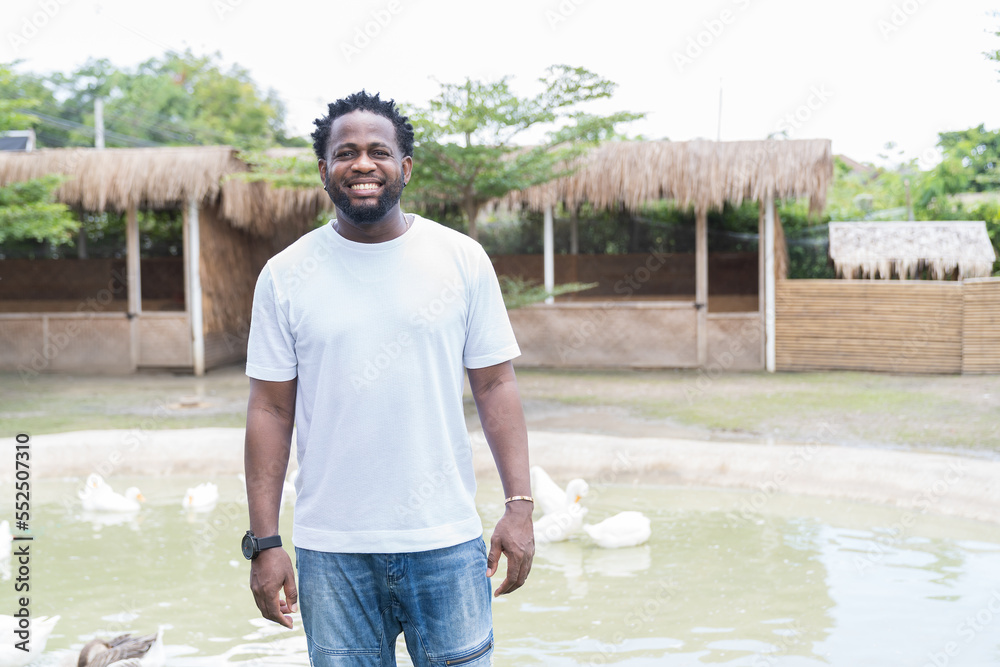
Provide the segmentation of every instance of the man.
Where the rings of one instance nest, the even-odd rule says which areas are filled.
[[[320,176],[336,208],[336,220],[306,235],[270,260],[259,277],[255,293],[247,363],[251,384],[244,451],[251,531],[245,539],[245,554],[251,558],[251,589],[263,616],[288,627],[300,601],[312,665],[394,665],[394,642],[402,631],[414,664],[489,665],[493,648],[489,579],[505,553],[508,572],[494,594],[510,593],[525,582],[534,552],[526,429],[511,360],[519,354],[491,263],[481,247],[466,236],[400,209],[400,195],[412,173],[413,130],[393,104],[362,92],[330,104],[313,135]],[[465,369],[507,499],[487,552],[474,502],[475,482],[462,402]],[[287,553],[277,545],[279,505],[294,422],[299,466],[293,535],[301,599]]]

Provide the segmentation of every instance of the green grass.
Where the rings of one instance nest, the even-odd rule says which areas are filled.
[[[865,373],[731,373],[712,378],[695,370],[641,371],[586,371],[518,369],[518,382],[525,404],[542,406],[539,412],[528,411],[529,428],[534,415],[554,409],[571,416],[587,409],[613,408],[615,416],[598,423],[601,431],[626,433],[630,422],[642,422],[643,431],[654,434],[688,428],[694,437],[709,437],[715,434],[752,438],[773,437],[791,441],[805,441],[819,436],[822,441],[841,444],[1000,452],[1000,376],[907,376]],[[202,378],[164,373],[127,376],[87,376],[43,375],[24,383],[17,375],[0,374],[0,429],[9,436],[22,431],[34,434],[96,429],[169,429],[244,426],[249,382],[239,366],[212,371]],[[181,407],[181,397],[199,396],[200,407]],[[465,409],[471,423],[475,423],[475,405],[467,395]]]
[[[575,407],[610,406],[625,409],[639,418],[714,432],[743,434],[749,437],[774,436],[792,440],[807,440],[818,436],[834,443],[917,447],[926,449],[955,448],[1000,452],[1000,380],[995,376],[906,376],[866,373],[733,373],[711,378],[697,371],[549,371],[527,370],[518,374],[523,396]]]

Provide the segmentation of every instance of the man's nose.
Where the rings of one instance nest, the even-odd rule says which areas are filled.
[[[366,153],[362,153],[352,166],[352,169],[359,172],[366,173],[373,171],[377,168],[375,164]]]

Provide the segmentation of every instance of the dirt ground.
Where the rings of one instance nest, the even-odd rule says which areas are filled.
[[[710,376],[701,371],[565,371],[518,369],[518,379],[530,430],[576,432],[635,437],[667,437],[736,442],[810,442],[859,447],[940,451],[1000,459],[1000,376],[914,376],[862,373],[733,373]],[[4,435],[25,432],[35,434],[100,429],[164,429],[244,426],[248,381],[239,365],[211,371],[202,378],[161,372],[121,376],[48,375],[25,379],[15,374],[0,374],[0,426]],[[474,405],[467,395],[466,409],[471,429],[478,428]]]

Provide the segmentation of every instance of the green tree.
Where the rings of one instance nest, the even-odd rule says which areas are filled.
[[[461,84],[442,83],[439,95],[425,107],[408,108],[407,112],[415,128],[418,157],[414,162],[413,189],[407,194],[423,206],[445,206],[449,203],[457,203],[468,226],[468,234],[476,239],[476,217],[486,203],[507,193],[540,184],[568,173],[566,165],[575,157],[599,141],[617,137],[616,126],[640,118],[642,114],[620,112],[605,116],[591,114],[579,109],[585,102],[612,97],[616,84],[586,69],[559,65],[548,68],[546,76],[539,79],[544,89],[534,96],[520,97],[510,88],[510,77],[484,82],[467,79]],[[515,144],[528,130],[549,130],[540,142],[531,147]]]
[[[131,69],[119,69],[106,59],[91,59],[74,71],[41,78],[34,75],[22,75],[19,80],[20,90],[3,91],[24,102],[30,98],[41,100],[33,109],[42,146],[92,146],[94,141],[94,103],[97,96],[105,99],[104,118],[107,146],[228,144],[245,149],[261,149],[276,145],[308,145],[305,140],[286,136],[284,106],[274,91],[262,92],[251,78],[247,70],[237,65],[224,69],[219,53],[198,57],[188,50],[183,53],[169,52],[162,57],[150,59]]]
[[[1000,190],[1000,131],[986,130],[983,123],[978,126],[964,130],[939,133],[939,145],[943,154],[943,159],[937,171],[940,177],[944,179],[949,192]]]
[[[31,239],[56,243],[67,242],[79,225],[67,206],[55,202],[53,193],[62,180],[52,176],[0,187],[0,242]],[[15,129],[27,129],[31,123],[31,118],[20,110],[38,105],[36,100],[3,98],[0,101],[0,132]],[[0,89],[6,89],[13,85],[15,77],[9,64],[0,64]]]

